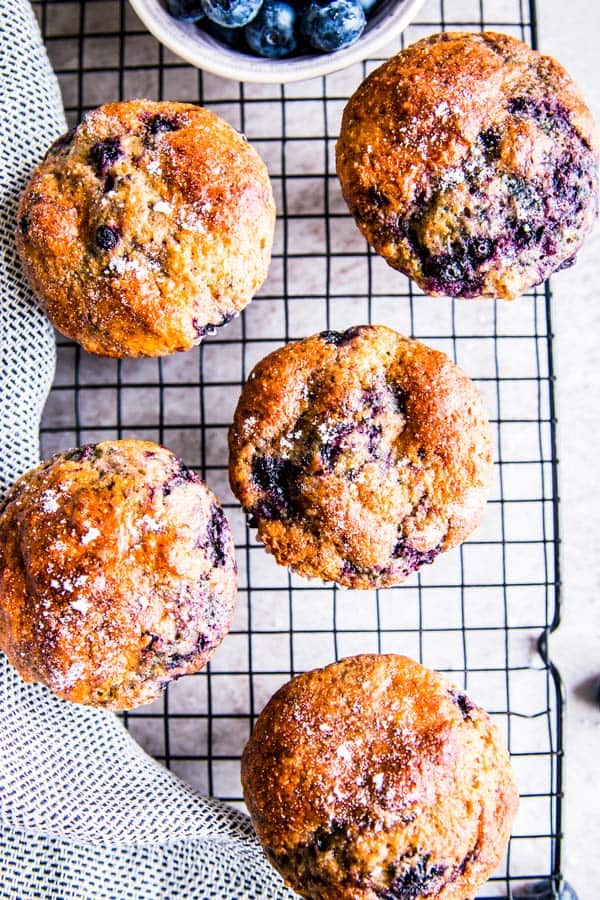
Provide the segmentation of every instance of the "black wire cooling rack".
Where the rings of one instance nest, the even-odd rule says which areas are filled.
[[[538,288],[513,304],[428,299],[369,250],[350,219],[334,175],[333,152],[343,104],[360,81],[380,60],[372,60],[326,77],[291,85],[244,85],[216,78],[181,62],[147,33],[124,0],[39,0],[34,5],[62,90],[70,125],[99,103],[136,96],[202,102],[247,134],[270,168],[279,212],[275,249],[269,279],[256,299],[239,318],[195,350],[162,360],[108,360],[93,358],[59,336],[57,375],[42,422],[43,455],[87,442],[133,436],[161,441],[195,467],[223,500],[236,535],[240,580],[239,604],[232,631],[205,671],[172,684],[162,700],[125,716],[126,725],[146,749],[195,788],[240,804],[239,757],[256,715],[276,688],[294,673],[359,651],[401,652],[448,673],[488,709],[508,740],[521,790],[521,809],[505,865],[486,887],[482,897],[518,896],[525,884],[547,878],[556,890],[561,880],[562,700],[559,676],[547,656],[547,636],[559,623],[559,596],[556,464],[549,291]],[[496,485],[483,523],[473,539],[397,589],[357,594],[298,578],[276,565],[257,543],[228,488],[226,434],[240,389],[255,362],[276,346],[326,328],[341,328],[368,321],[385,323],[448,352],[470,375],[483,391],[496,435]],[[431,0],[401,40],[408,44],[438,29],[496,29],[536,45],[536,6],[520,0]],[[382,60],[398,48],[398,42],[382,53]]]

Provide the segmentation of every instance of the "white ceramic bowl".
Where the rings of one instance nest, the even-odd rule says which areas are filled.
[[[346,67],[376,54],[378,50],[406,28],[414,18],[425,0],[382,0],[380,7],[369,20],[361,37],[351,46],[332,53],[299,56],[287,59],[270,60],[229,48],[191,23],[183,23],[170,16],[160,0],[130,0],[131,5],[141,20],[155,37],[178,56],[199,68],[236,81],[279,83],[296,81],[321,76]]]

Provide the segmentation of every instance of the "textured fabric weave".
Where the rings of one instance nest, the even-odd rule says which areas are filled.
[[[247,817],[223,804],[200,797],[143,752],[130,737],[114,715],[61,702],[40,685],[26,685],[0,654],[0,898],[63,900],[174,898],[197,900],[212,898],[288,898],[293,896],[265,860]],[[50,143],[66,129],[58,85],[49,64],[30,5],[26,0],[0,0],[0,56],[3,109],[0,180],[1,189],[0,250],[2,255],[0,317],[0,494],[39,458],[39,419],[53,377],[55,354],[53,331],[24,283],[14,245],[15,218],[19,193]]]

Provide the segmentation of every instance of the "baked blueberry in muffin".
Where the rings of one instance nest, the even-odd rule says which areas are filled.
[[[275,211],[269,178],[262,160],[242,135],[213,113],[192,104],[139,100],[105,105],[87,114],[79,126],[53,144],[21,197],[16,241],[26,274],[55,327],[93,353],[110,356],[159,356],[190,348],[212,329],[227,322],[249,302],[266,277],[273,238]]]
[[[468,378],[446,355],[383,326],[358,326],[341,333],[330,330],[276,350],[256,365],[242,392],[230,432],[230,483],[266,548],[281,563],[306,576],[324,578],[355,589],[396,585],[441,553],[462,542],[478,524],[488,496],[492,469],[490,431],[479,392]]]
[[[59,454],[19,478],[0,507],[0,647],[25,680],[43,683],[62,699],[114,709],[129,709],[154,700],[171,680],[203,668],[230,628],[236,594],[236,571],[230,527],[216,498],[201,480],[167,449],[147,441],[124,440],[91,445]]]
[[[517,39],[504,34],[450,32],[425,38],[384,63],[363,82],[345,107],[337,151],[337,169],[345,199],[365,238],[390,265],[413,278],[427,294],[460,297],[515,297],[547,278],[552,272],[571,264],[594,222],[598,206],[598,140],[592,117],[571,77],[555,60],[532,50]]]
[[[295,677],[273,696],[258,719],[242,758],[242,780],[245,801],[268,858],[297,893],[313,900],[462,900],[473,897],[498,865],[504,853],[519,800],[507,751],[489,715],[440,675],[405,657],[394,655],[364,655],[350,658]]]

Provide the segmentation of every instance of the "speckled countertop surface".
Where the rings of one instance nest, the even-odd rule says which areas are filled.
[[[591,702],[600,669],[600,604],[597,598],[600,581],[600,555],[593,542],[600,529],[600,479],[596,476],[599,442],[598,397],[600,390],[600,227],[596,229],[575,267],[554,278],[553,324],[557,391],[563,616],[561,627],[552,640],[551,652],[563,675],[567,696],[566,737],[567,758],[565,828],[565,873],[582,900],[600,898],[600,793],[598,789],[598,759],[600,755],[600,709]],[[540,49],[557,57],[579,82],[598,121],[600,117],[600,58],[597,51],[600,34],[600,6],[581,0],[566,5],[556,0],[539,0],[540,22]]]

